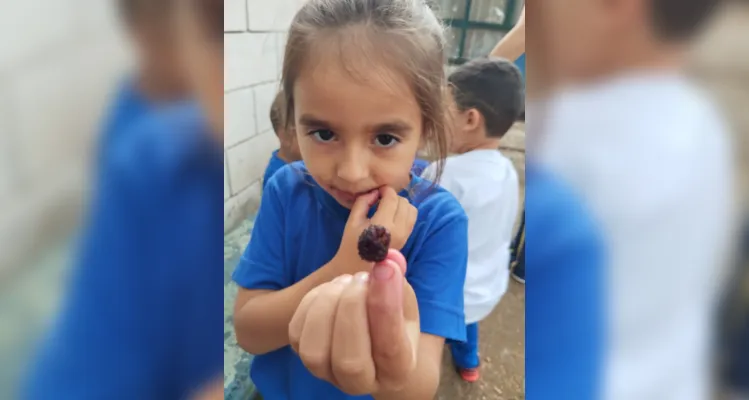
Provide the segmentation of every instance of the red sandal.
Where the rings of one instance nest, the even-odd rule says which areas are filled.
[[[477,368],[458,368],[458,372],[462,379],[467,382],[471,383],[476,382],[480,377],[479,370],[478,366]]]

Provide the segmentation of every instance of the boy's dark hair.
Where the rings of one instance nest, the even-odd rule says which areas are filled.
[[[469,61],[458,67],[448,78],[456,105],[462,111],[475,108],[484,118],[486,132],[488,137],[501,138],[511,128],[524,110],[524,87],[520,70],[512,63],[502,58],[480,58]]]
[[[285,111],[285,98],[283,92],[279,91],[276,96],[271,106],[270,111],[270,119],[274,130],[277,136],[279,136],[281,132],[285,130],[286,126]]]
[[[723,2],[720,0],[650,0],[652,22],[657,33],[662,39],[674,41],[688,40],[700,32],[715,10]]]

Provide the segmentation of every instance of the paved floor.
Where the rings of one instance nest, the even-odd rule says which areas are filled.
[[[524,375],[525,299],[524,286],[512,281],[509,289],[493,313],[480,324],[480,337],[481,379],[474,383],[463,382],[454,370],[448,348],[445,349],[440,388],[437,400],[509,400],[524,399]]]
[[[0,399],[11,399],[18,398],[16,391],[27,369],[29,360],[33,355],[39,340],[46,330],[58,307],[68,271],[69,243],[65,242],[57,244],[38,256],[24,268],[13,274],[11,280],[0,282]]]

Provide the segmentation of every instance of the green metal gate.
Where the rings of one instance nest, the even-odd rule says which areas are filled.
[[[523,0],[432,0],[433,7],[447,27],[449,64],[460,64],[470,59],[487,55],[499,41],[514,25],[518,19],[524,3]]]

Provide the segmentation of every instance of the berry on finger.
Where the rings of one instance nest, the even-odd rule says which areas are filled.
[[[361,234],[358,241],[358,251],[361,258],[366,261],[373,262],[379,262],[384,261],[387,256],[391,238],[390,232],[385,227],[378,225],[369,225]]]

